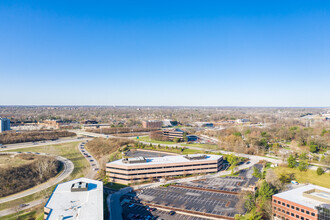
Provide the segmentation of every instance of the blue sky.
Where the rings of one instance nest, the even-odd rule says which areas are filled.
[[[22,1],[2,0],[0,4],[0,76],[1,86],[0,105],[147,105],[233,106],[330,106],[330,1],[284,0],[269,1],[203,0],[199,1],[159,0],[145,1],[141,0],[123,1],[78,1],[60,0],[52,1],[36,0]]]

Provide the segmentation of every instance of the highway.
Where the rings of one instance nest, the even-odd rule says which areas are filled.
[[[77,142],[82,141],[91,140],[91,138],[80,138],[74,137],[76,138],[61,138],[57,140],[53,141],[50,140],[46,141],[28,142],[13,144],[5,144],[6,148],[0,148],[0,152],[2,151],[15,150],[23,148],[35,147],[51,145],[63,144],[64,143]]]

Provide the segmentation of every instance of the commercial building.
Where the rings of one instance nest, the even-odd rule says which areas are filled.
[[[103,220],[103,182],[85,178],[80,178],[63,183],[57,185],[49,199],[44,208],[44,219],[51,220],[68,219],[91,220]]]
[[[143,128],[161,128],[163,124],[163,122],[158,120],[145,120],[147,121],[142,121],[142,124]]]
[[[214,127],[214,124],[210,122],[195,122],[194,124],[198,127],[206,127],[210,128]]]
[[[178,128],[174,128],[176,129],[168,129],[162,130],[162,135],[164,136],[169,140],[173,140],[175,138],[180,139],[178,140],[183,140],[184,136],[184,131]]]
[[[6,118],[0,118],[0,132],[6,131],[10,130],[10,120]]]
[[[192,155],[168,156],[161,157],[147,158],[141,157],[124,159],[111,162],[106,164],[106,171],[109,181],[121,183],[125,184],[142,181],[153,179],[158,179],[166,177],[180,176],[184,175],[193,174],[209,173],[218,172],[222,167],[223,160],[222,156],[216,155],[207,155],[196,154]]]
[[[330,189],[310,184],[308,185],[297,188],[273,195],[272,199],[273,213],[273,220],[289,220],[293,219],[308,220],[330,220]]]
[[[178,124],[178,122],[174,120],[166,119],[164,120],[163,121],[163,127],[171,127],[179,125]]]
[[[198,141],[198,136],[194,135],[187,135],[187,141],[190,142]]]

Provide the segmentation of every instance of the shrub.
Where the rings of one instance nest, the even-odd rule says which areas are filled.
[[[317,173],[317,175],[321,175],[325,172],[324,171],[321,167],[318,167],[316,171]]]

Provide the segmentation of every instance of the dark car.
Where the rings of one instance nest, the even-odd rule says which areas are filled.
[[[177,212],[174,211],[171,211],[170,210],[169,215],[173,215]]]

